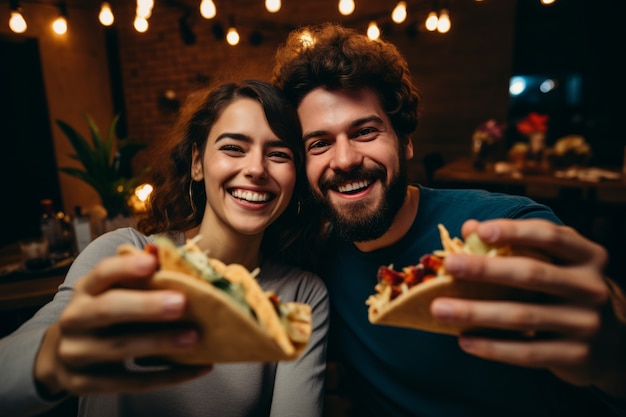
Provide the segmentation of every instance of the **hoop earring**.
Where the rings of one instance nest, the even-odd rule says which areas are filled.
[[[190,181],[189,186],[188,192],[189,196],[190,205],[192,210],[192,214],[195,215],[197,208],[194,202],[193,197],[193,188],[192,190],[194,179],[193,181],[193,177]]]
[[[297,209],[296,214],[299,215],[300,215],[301,211],[301,203],[299,199],[297,202]]]

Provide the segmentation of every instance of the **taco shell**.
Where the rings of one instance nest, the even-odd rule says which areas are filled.
[[[521,300],[527,297],[526,292],[513,288],[494,284],[457,280],[450,276],[441,276],[416,285],[400,296],[381,306],[370,306],[368,313],[369,322],[376,324],[411,328],[446,334],[457,335],[468,332],[477,332],[482,330],[452,323],[448,323],[436,320],[430,312],[430,305],[435,298],[442,297],[450,297],[480,300]]]

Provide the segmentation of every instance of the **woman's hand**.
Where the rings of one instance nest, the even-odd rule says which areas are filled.
[[[155,272],[157,265],[156,257],[146,254],[137,254],[111,257],[103,260],[88,274],[77,282],[72,299],[67,305],[58,322],[48,329],[37,357],[34,374],[42,395],[51,397],[64,392],[79,394],[87,393],[128,392],[151,389],[191,379],[209,371],[211,367],[192,367],[170,366],[147,372],[134,371],[124,364],[131,358],[156,357],[167,354],[184,352],[193,347],[198,338],[195,330],[171,326],[184,313],[185,295],[172,291],[140,290],[121,287],[120,283],[145,280]]]
[[[469,221],[464,224],[462,233],[464,237],[475,230],[484,242],[497,246],[508,244],[537,251],[551,260],[517,256],[491,258],[482,256],[455,255],[445,258],[445,269],[457,278],[509,285],[537,292],[536,302],[480,301],[440,298],[433,302],[431,309],[437,319],[489,328],[514,331],[533,336],[528,338],[509,339],[463,336],[459,339],[461,348],[469,353],[483,358],[526,367],[546,368],[565,381],[577,385],[595,385],[612,395],[626,398],[626,332],[626,326],[617,320],[609,302],[610,292],[603,273],[607,260],[607,253],[605,249],[583,237],[570,227],[557,225],[543,220],[495,220],[486,222]]]

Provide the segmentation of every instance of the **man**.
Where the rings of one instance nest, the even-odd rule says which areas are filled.
[[[551,210],[528,199],[473,190],[438,190],[408,185],[406,164],[415,151],[409,135],[417,128],[420,94],[412,82],[406,61],[392,44],[370,39],[338,25],[329,24],[295,30],[277,54],[274,81],[296,105],[303,129],[307,175],[314,200],[332,225],[323,252],[321,276],[326,280],[333,309],[334,338],[330,340],[352,377],[347,384],[355,391],[354,416],[456,416],[603,415],[612,407],[626,411],[626,379],[623,328],[609,307],[610,292],[602,272],[607,260],[606,251],[561,223]],[[497,329],[536,332],[537,338],[521,340],[470,336],[455,337],[409,329],[369,324],[365,301],[374,291],[378,266],[392,264],[398,267],[415,264],[420,256],[441,248],[437,224],[442,222],[454,237],[476,231],[485,242],[495,245],[512,244],[530,247],[554,260],[553,264],[522,257],[489,258],[465,255],[446,256],[445,268],[459,279],[489,281],[530,289],[560,302],[551,304],[475,301],[440,297],[431,304],[431,312],[440,320]]]

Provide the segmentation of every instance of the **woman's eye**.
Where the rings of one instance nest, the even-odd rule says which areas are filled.
[[[241,147],[236,145],[230,144],[224,144],[226,145],[222,145],[219,149],[221,151],[234,152],[243,153],[244,151]]]
[[[289,161],[293,160],[293,158],[291,154],[287,152],[279,151],[274,151],[270,153],[269,152],[269,157],[275,160]]]

